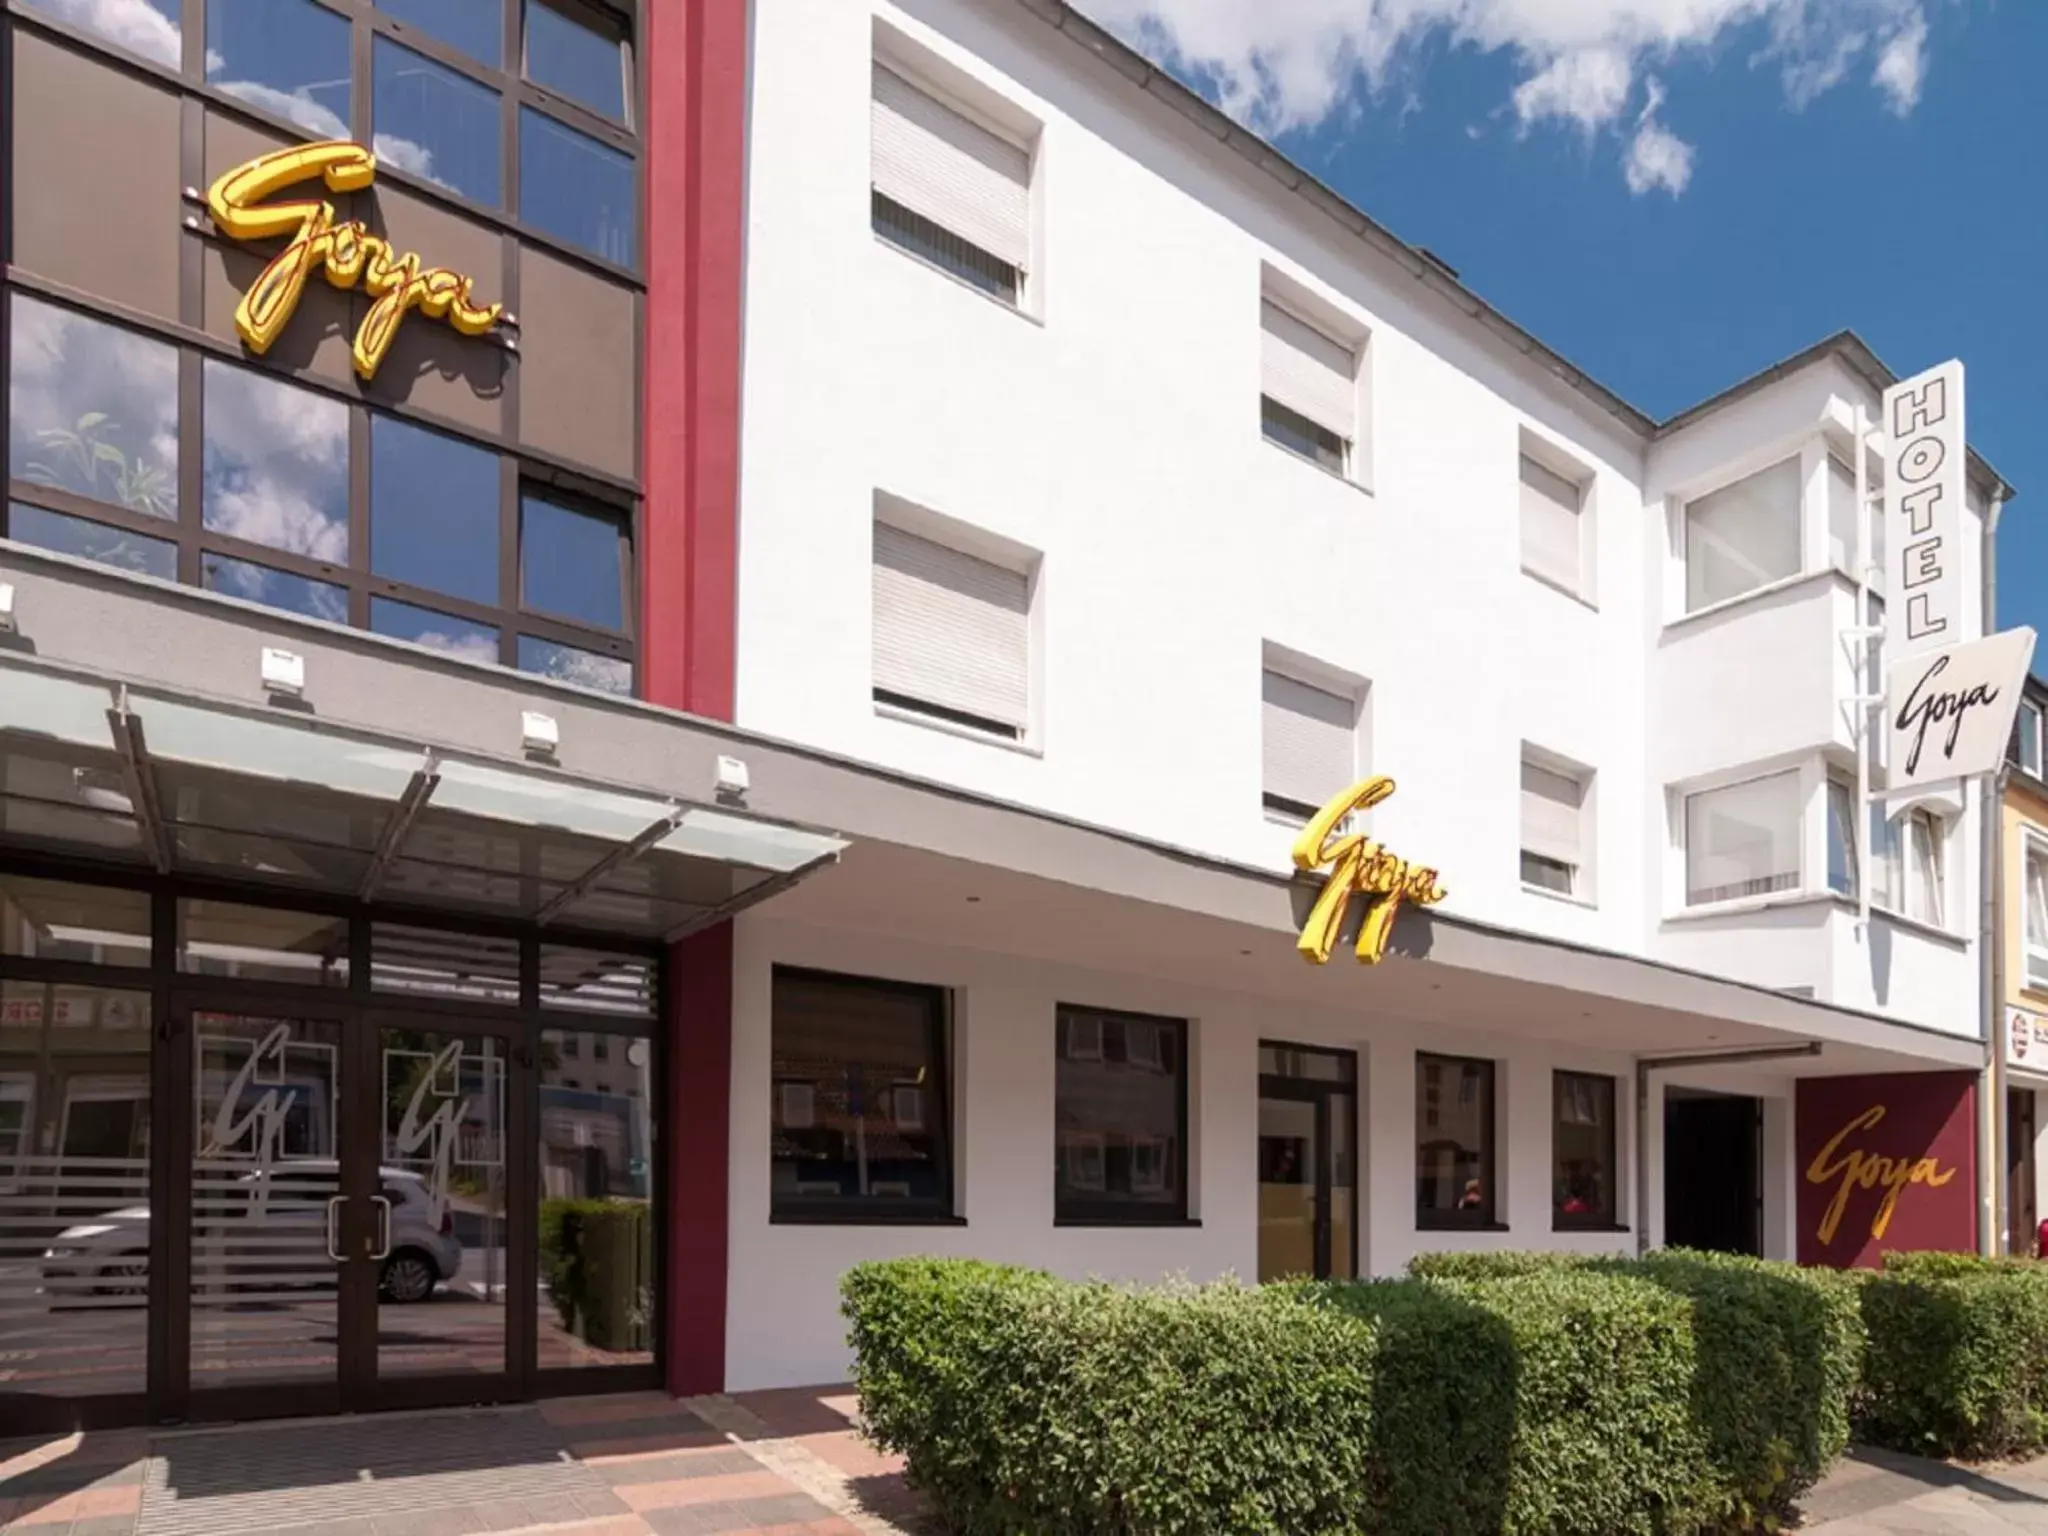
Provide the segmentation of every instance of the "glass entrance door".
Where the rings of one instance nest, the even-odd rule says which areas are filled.
[[[1349,1053],[1269,1044],[1261,1046],[1259,1121],[1259,1277],[1262,1282],[1294,1276],[1349,1278],[1356,1274],[1355,1057]]]
[[[530,1335],[533,1290],[531,1224],[514,1218],[533,1204],[513,1200],[517,1053],[509,1036],[469,1022],[415,1021],[365,1013],[280,1016],[194,1009],[187,1014],[193,1094],[189,1191],[170,1228],[179,1241],[171,1269],[186,1276],[184,1339],[188,1385],[205,1410],[252,1414],[489,1401],[511,1396],[521,1372],[510,1344],[522,1319]]]

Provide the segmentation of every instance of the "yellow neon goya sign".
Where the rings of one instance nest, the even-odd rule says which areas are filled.
[[[331,193],[357,192],[373,184],[376,162],[372,152],[347,141],[329,141],[287,148],[260,157],[222,175],[210,187],[206,199],[215,225],[230,238],[243,241],[290,235],[290,243],[264,269],[235,310],[236,330],[252,352],[264,354],[291,320],[314,269],[323,269],[330,285],[345,290],[358,283],[375,298],[350,347],[355,370],[365,380],[372,378],[389,350],[401,320],[413,307],[471,337],[488,331],[502,317],[503,305],[475,306],[471,301],[472,280],[445,268],[424,268],[418,254],[397,252],[359,220],[338,220],[335,205],[323,199],[268,203],[263,200],[288,187],[319,177]]]
[[[1304,829],[1292,848],[1293,863],[1304,872],[1328,869],[1328,876],[1297,941],[1297,950],[1313,964],[1328,962],[1351,900],[1359,896],[1377,899],[1361,924],[1354,951],[1361,962],[1374,965],[1383,957],[1396,915],[1404,902],[1430,906],[1446,897],[1435,870],[1409,864],[1359,832],[1333,838],[1334,829],[1354,810],[1363,810],[1390,796],[1396,787],[1392,778],[1375,777],[1360,781],[1330,801]]]

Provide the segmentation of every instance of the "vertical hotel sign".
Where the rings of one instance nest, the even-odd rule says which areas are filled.
[[[444,268],[425,266],[418,254],[398,251],[360,220],[339,220],[334,204],[322,197],[269,202],[273,194],[309,181],[321,180],[329,193],[351,193],[367,189],[374,181],[376,161],[371,151],[348,141],[327,141],[290,147],[264,155],[220,176],[207,191],[207,205],[217,228],[230,239],[248,241],[288,236],[288,245],[265,267],[235,310],[237,332],[252,352],[264,354],[289,323],[315,270],[323,271],[329,285],[346,290],[359,284],[374,299],[350,347],[355,370],[366,381],[374,377],[407,313],[416,308],[428,318],[443,319],[462,335],[479,336],[499,323],[502,304],[475,305],[471,298],[473,279]]]
[[[1324,883],[1300,932],[1296,948],[1312,964],[1326,963],[1337,942],[1352,900],[1363,897],[1371,904],[1361,921],[1354,949],[1361,963],[1376,964],[1383,955],[1402,904],[1433,905],[1449,894],[1440,886],[1436,870],[1410,864],[1358,831],[1338,832],[1353,812],[1362,812],[1391,795],[1396,787],[1392,778],[1374,777],[1359,782],[1334,798],[1307,824],[1292,848],[1293,863],[1304,873],[1327,871]]]
[[[1964,371],[1960,361],[1952,360],[1886,389],[1882,398],[1885,437],[1885,545],[1888,563],[1885,656],[1893,665],[1917,652],[1954,645],[1965,640],[1960,528],[1965,499]]]

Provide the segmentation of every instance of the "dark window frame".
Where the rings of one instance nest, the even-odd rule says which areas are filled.
[[[1191,1222],[1189,1179],[1190,1151],[1190,1019],[1063,1002],[1056,1004],[1053,1040],[1055,1063],[1053,1140],[1055,1225],[1134,1228],[1190,1226]],[[1061,1045],[1074,1021],[1085,1016],[1103,1025],[1141,1023],[1165,1030],[1174,1041],[1171,1072],[1176,1086],[1175,1147],[1171,1165],[1175,1198],[1171,1206],[1121,1198],[1076,1196],[1063,1190],[1059,1166],[1057,1066],[1061,1058]],[[1079,1065],[1113,1065],[1107,1046],[1109,1031],[1105,1026],[1098,1037],[1104,1047],[1096,1057],[1072,1057]]]
[[[1415,1222],[1417,1231],[1458,1230],[1507,1230],[1500,1218],[1498,1178],[1498,1062],[1491,1058],[1458,1056],[1418,1050],[1415,1054],[1415,1106],[1414,1149],[1416,1185]],[[1422,1203],[1421,1149],[1424,1136],[1421,1109],[1425,1067],[1430,1064],[1459,1070],[1475,1066],[1483,1069],[1480,1080],[1484,1103],[1481,1116],[1480,1179],[1482,1200],[1479,1206],[1467,1210],[1425,1208]]]
[[[954,1014],[952,992],[941,986],[816,968],[776,964],[770,971],[770,1095],[784,1079],[775,1073],[776,1050],[773,996],[776,983],[784,978],[814,984],[836,985],[920,1000],[927,1004],[927,1045],[937,1090],[931,1097],[939,1195],[927,1198],[860,1196],[778,1197],[773,1190],[773,1101],[764,1106],[771,1126],[769,1217],[770,1225],[880,1226],[965,1225],[956,1214],[956,1162],[958,1154],[954,1134]]]
[[[1551,1149],[1551,1190],[1552,1224],[1553,1231],[1621,1231],[1619,1164],[1619,1082],[1613,1075],[1554,1068],[1552,1075]],[[1604,1092],[1604,1153],[1600,1170],[1604,1194],[1604,1208],[1582,1213],[1568,1213],[1562,1208],[1563,1172],[1559,1130],[1562,1123],[1559,1100],[1566,1083],[1575,1081],[1595,1085],[1596,1093]]]

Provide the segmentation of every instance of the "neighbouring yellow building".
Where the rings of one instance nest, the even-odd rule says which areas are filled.
[[[2029,676],[2018,715],[2004,783],[2002,819],[2001,950],[1997,958],[2006,1090],[2000,1105],[2004,1152],[2001,1215],[2008,1251],[2033,1253],[2042,1212],[2038,1196],[2043,1120],[2041,1095],[2048,1092],[2048,778],[2044,778],[2044,717],[2048,717],[2048,682]]]

